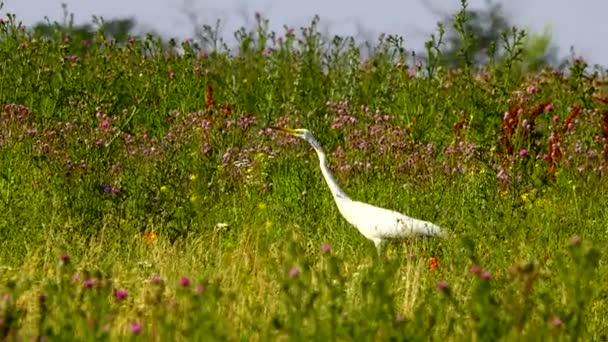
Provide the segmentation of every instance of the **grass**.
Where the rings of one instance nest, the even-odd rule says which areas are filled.
[[[608,155],[608,101],[603,75],[576,58],[565,71],[547,69],[538,73],[512,72],[513,66],[523,66],[516,53],[483,69],[418,68],[396,37],[383,37],[364,60],[354,39],[337,37],[329,41],[316,31],[316,20],[299,32],[270,33],[263,18],[251,32],[240,30],[238,49],[202,52],[191,42],[166,44],[151,36],[117,43],[99,34],[93,41],[78,41],[58,30],[56,40],[33,36],[10,15],[0,23],[0,334],[2,338],[183,340],[329,340],[478,340],[603,340],[608,335],[606,257],[601,248],[607,241],[606,159]],[[341,218],[318,169],[316,156],[307,143],[266,130],[268,124],[310,128],[328,150],[337,179],[351,197],[435,222],[451,232],[449,240],[415,239],[390,243],[378,259],[374,246]]]

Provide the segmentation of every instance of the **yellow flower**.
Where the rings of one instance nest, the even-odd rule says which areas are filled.
[[[197,176],[195,175],[190,175],[189,178],[192,182],[193,181],[197,179]]]
[[[167,186],[164,186],[164,185],[160,187],[160,191],[164,193],[168,191],[168,190]]]
[[[505,191],[500,192],[500,196],[503,200],[505,198],[509,195],[509,191],[507,190],[503,190]]]
[[[525,193],[520,196],[524,203],[529,204],[531,204],[533,199],[534,199],[534,194],[530,193]]]

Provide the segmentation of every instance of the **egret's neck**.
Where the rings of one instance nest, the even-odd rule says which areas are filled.
[[[327,159],[325,152],[323,148],[318,141],[312,139],[308,141],[313,147],[317,154],[319,159],[321,171],[329,187],[332,194],[335,198],[349,198],[343,191],[338,184],[334,177],[328,164]]]

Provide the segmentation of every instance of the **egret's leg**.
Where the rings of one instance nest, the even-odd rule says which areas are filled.
[[[374,239],[373,241],[376,247],[378,255],[379,257],[381,254],[381,253],[383,245],[383,241],[380,239]]]

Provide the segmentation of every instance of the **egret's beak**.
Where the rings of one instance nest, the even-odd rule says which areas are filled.
[[[268,128],[275,130],[276,130],[289,134],[293,135],[297,135],[298,134],[296,130],[289,128],[279,127],[271,126]]]

